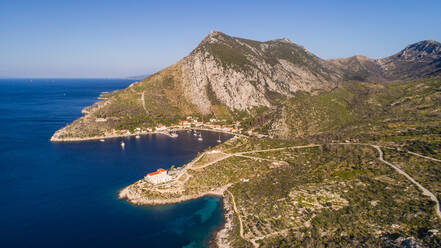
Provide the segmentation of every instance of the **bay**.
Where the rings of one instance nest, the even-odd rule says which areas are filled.
[[[195,157],[197,153],[210,146],[216,146],[218,137],[217,133],[203,132],[204,139],[202,142],[189,133],[183,132],[175,139],[160,135],[147,135],[140,138],[123,138],[126,144],[125,149],[121,149],[119,138],[106,140],[105,142],[93,141],[66,143],[51,143],[49,139],[53,132],[81,116],[81,109],[96,102],[99,94],[104,91],[111,91],[127,87],[133,81],[121,79],[0,79],[0,243],[2,247],[182,247],[207,247],[214,231],[223,224],[222,200],[217,197],[206,197],[178,204],[163,206],[136,206],[117,198],[118,192],[126,186],[144,177],[146,173],[162,168],[185,164]],[[231,137],[222,133],[221,138],[225,140]]]

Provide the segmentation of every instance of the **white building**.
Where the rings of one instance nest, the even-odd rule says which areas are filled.
[[[207,154],[214,154],[222,152],[219,150],[210,150],[212,151],[208,151]]]
[[[162,131],[167,130],[167,127],[165,126],[160,125],[156,127],[156,131]]]
[[[153,172],[146,175],[145,178],[148,181],[154,184],[163,183],[171,180],[173,178],[169,175],[168,175],[166,170],[161,168],[160,168],[155,172]]]

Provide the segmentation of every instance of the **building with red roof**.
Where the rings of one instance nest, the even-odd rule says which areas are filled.
[[[167,170],[163,169],[164,168],[159,168],[154,172],[148,173],[145,178],[148,181],[154,184],[156,184],[166,182],[171,180],[172,178],[171,176],[167,174]]]

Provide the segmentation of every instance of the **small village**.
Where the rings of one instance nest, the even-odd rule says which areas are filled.
[[[105,136],[139,135],[153,133],[159,133],[174,137],[178,136],[173,132],[177,131],[194,129],[197,130],[203,130],[214,131],[233,134],[236,135],[242,135],[255,136],[260,138],[268,136],[251,130],[246,131],[248,132],[243,132],[243,128],[240,128],[240,122],[235,122],[237,123],[227,125],[225,120],[220,120],[212,118],[207,122],[200,121],[196,118],[191,116],[187,116],[185,120],[176,125],[172,125],[168,126],[160,124],[155,127],[149,127],[145,128],[137,127],[133,131],[125,129],[121,130],[112,129],[110,132],[105,134]],[[102,118],[97,118],[95,122],[105,122],[106,120]]]

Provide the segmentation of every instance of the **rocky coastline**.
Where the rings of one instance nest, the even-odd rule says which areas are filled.
[[[51,142],[76,142],[87,141],[104,139],[119,138],[127,137],[131,137],[139,135],[139,136],[155,134],[160,134],[165,135],[171,137],[171,135],[167,132],[151,132],[147,133],[143,133],[123,134],[116,134],[99,136],[85,137],[75,137],[63,138],[59,138],[54,135],[50,139]]]
[[[228,239],[228,234],[232,231],[233,225],[233,218],[234,212],[232,207],[227,196],[224,194],[230,185],[220,188],[209,191],[196,194],[183,196],[175,198],[165,199],[148,199],[140,195],[132,186],[137,183],[130,185],[120,191],[118,195],[119,199],[126,199],[129,203],[137,205],[142,205],[153,206],[175,204],[187,201],[196,199],[207,196],[213,196],[222,197],[222,203],[224,211],[224,219],[225,221],[222,226],[213,233],[213,238],[210,242],[210,247],[225,248],[230,247]]]
[[[221,133],[234,135],[237,136],[243,136],[242,134],[234,133],[221,130],[214,129],[202,128],[193,127],[191,128],[182,128],[176,129],[178,128],[169,129],[162,131],[154,131],[146,133],[142,133],[120,134],[111,134],[98,136],[84,137],[77,137],[59,138],[56,132],[50,139],[51,142],[76,142],[96,140],[105,139],[118,138],[138,136],[148,135],[155,134],[160,134],[165,135],[171,137],[170,132],[181,131],[188,131],[192,130],[205,131]],[[58,131],[63,130],[62,128]]]

